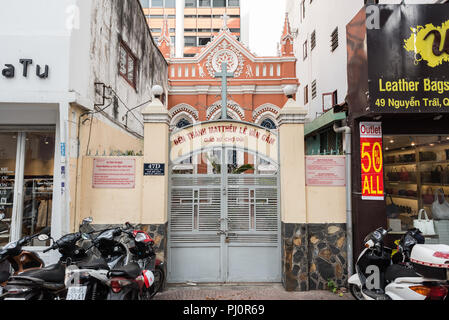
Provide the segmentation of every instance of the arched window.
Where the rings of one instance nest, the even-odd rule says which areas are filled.
[[[190,125],[191,124],[190,121],[185,118],[182,118],[176,125],[177,128],[181,129]]]
[[[266,128],[270,130],[274,130],[278,128],[277,127],[275,123],[270,119],[268,118],[262,121],[261,126]]]

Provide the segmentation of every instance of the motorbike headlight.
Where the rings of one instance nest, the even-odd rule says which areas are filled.
[[[143,242],[147,239],[146,235],[142,233],[138,233],[135,237],[135,241],[138,242]]]

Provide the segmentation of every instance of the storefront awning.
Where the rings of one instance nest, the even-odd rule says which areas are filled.
[[[333,109],[329,110],[329,111],[317,118],[313,121],[309,123],[305,124],[305,136],[309,135],[314,132],[319,130],[337,121],[346,119],[346,113],[344,112],[334,113]]]

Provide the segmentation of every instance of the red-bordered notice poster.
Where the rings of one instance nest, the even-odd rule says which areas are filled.
[[[362,122],[360,125],[360,135],[361,157],[362,190],[362,200],[384,200],[384,186],[383,163],[382,130],[382,126],[380,122]]]

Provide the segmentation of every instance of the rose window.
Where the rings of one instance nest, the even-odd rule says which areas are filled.
[[[216,72],[221,72],[222,67],[222,63],[225,62],[227,63],[227,71],[231,73],[235,71],[236,71],[237,68],[239,63],[237,55],[233,52],[229,50],[224,49],[217,52],[214,56],[212,62],[213,67]]]

